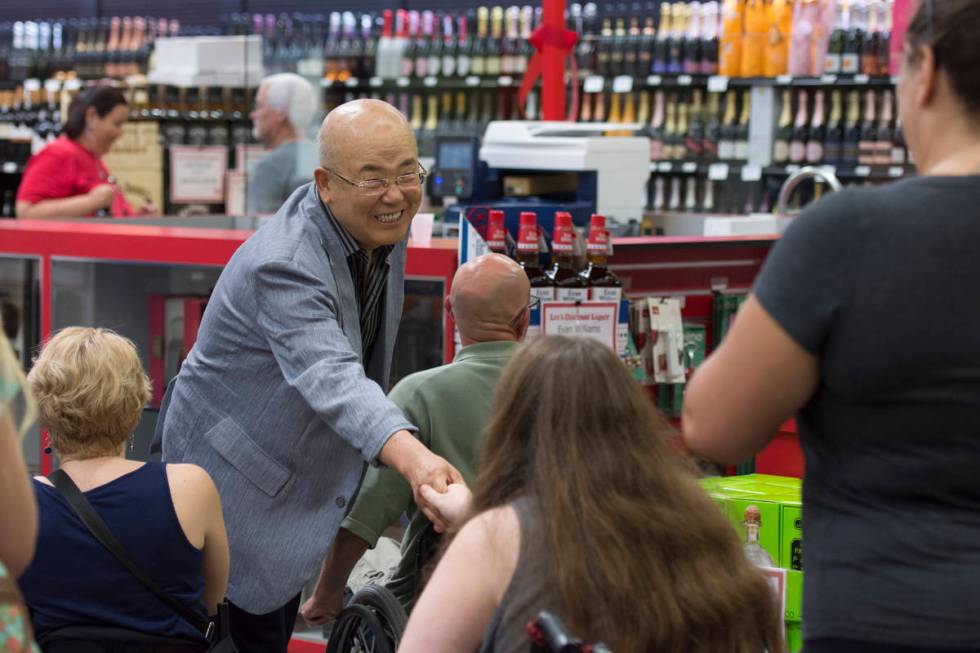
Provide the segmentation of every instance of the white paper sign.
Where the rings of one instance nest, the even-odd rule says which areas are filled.
[[[262,144],[237,144],[235,150],[235,169],[240,171],[251,172],[251,167],[272,150],[266,149]]]
[[[225,213],[228,215],[244,215],[246,211],[246,191],[247,175],[244,171],[238,170],[231,170],[226,173],[225,198]]]
[[[170,202],[175,203],[224,203],[224,184],[227,167],[227,149],[221,146],[195,147],[174,146],[170,147]]]
[[[541,308],[541,332],[545,335],[555,335],[588,337],[598,340],[616,351],[616,327],[619,305],[615,303],[593,302],[572,303],[568,302],[543,302]]]

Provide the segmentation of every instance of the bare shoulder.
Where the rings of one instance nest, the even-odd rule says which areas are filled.
[[[511,506],[501,506],[483,512],[473,517],[460,531],[452,545],[459,548],[463,557],[476,561],[490,574],[490,583],[495,599],[499,601],[509,583],[517,564],[520,547],[520,527],[517,515]]]
[[[166,469],[170,488],[175,497],[179,494],[192,494],[202,498],[217,497],[218,493],[215,485],[209,474],[201,466],[186,463],[167,464]]]

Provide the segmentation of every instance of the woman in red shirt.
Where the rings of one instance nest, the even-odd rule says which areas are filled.
[[[71,102],[62,135],[32,157],[28,163],[17,194],[16,211],[17,217],[31,219],[68,218],[96,215],[103,211],[115,218],[136,215],[101,159],[122,134],[122,127],[129,115],[127,103],[120,90],[109,86],[96,86],[81,93]],[[144,206],[140,213],[153,212],[152,207]]]

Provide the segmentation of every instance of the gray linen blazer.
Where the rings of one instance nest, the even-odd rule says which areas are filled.
[[[220,276],[203,317],[198,338],[173,385],[162,424],[164,461],[196,463],[208,471],[219,489],[229,537],[231,565],[227,598],[246,611],[262,615],[286,604],[315,575],[358,489],[367,461],[374,462],[388,437],[400,428],[415,430],[385,394],[395,339],[403,302],[406,241],[391,251],[382,320],[367,370],[362,363],[359,311],[350,272],[335,227],[327,217],[314,183],[296,190],[276,214],[237,250]]]

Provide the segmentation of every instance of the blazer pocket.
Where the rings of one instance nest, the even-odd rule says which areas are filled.
[[[291,472],[267,453],[239,427],[230,415],[219,422],[207,432],[206,439],[219,454],[248,480],[270,497],[275,497],[291,477]]]

